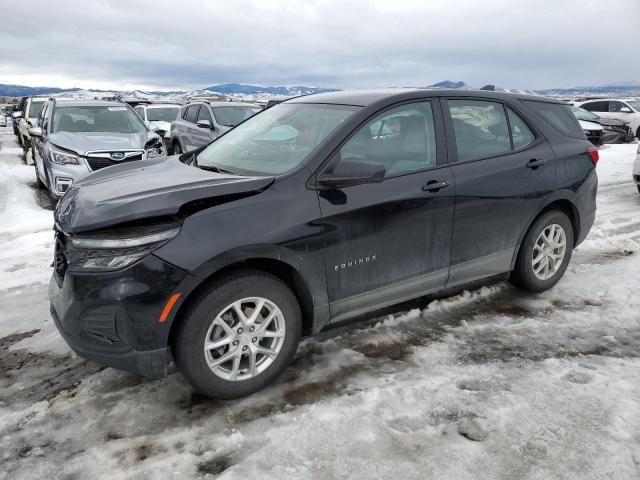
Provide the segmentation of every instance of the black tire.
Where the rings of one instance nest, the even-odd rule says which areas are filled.
[[[639,194],[640,192],[640,184],[638,184],[636,185],[638,192]]]
[[[47,189],[47,187],[42,181],[39,176],[37,165],[34,159],[34,166],[36,179],[37,187],[40,189]]]
[[[214,281],[201,292],[178,321],[181,321],[172,344],[174,359],[179,370],[196,391],[206,396],[221,399],[233,399],[245,396],[258,391],[274,381],[286,368],[294,357],[300,339],[302,320],[300,307],[294,294],[280,279],[268,273],[251,270],[230,273]],[[207,363],[204,351],[204,343],[208,330],[217,315],[234,302],[247,297],[259,297],[266,298],[278,307],[282,313],[286,330],[281,349],[272,362],[265,370],[251,378],[236,381],[224,379],[213,372]]]
[[[519,288],[532,292],[541,292],[549,289],[555,285],[562,277],[570,261],[574,243],[574,233],[572,224],[568,216],[563,212],[558,210],[554,210],[545,213],[536,220],[532,225],[525,236],[519,250],[514,270],[511,274],[510,281]],[[535,244],[543,230],[554,224],[560,225],[564,230],[566,238],[566,250],[562,262],[557,270],[550,278],[542,280],[535,275],[533,268],[533,255]]]
[[[177,141],[173,143],[172,148],[172,154],[175,155],[179,155],[183,153],[182,149],[179,143]]]

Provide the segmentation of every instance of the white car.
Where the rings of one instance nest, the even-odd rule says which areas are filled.
[[[171,135],[171,123],[176,119],[181,105],[173,104],[164,104],[158,103],[156,104],[145,104],[137,105],[134,109],[135,111],[150,129],[154,130],[164,138],[166,145]]]
[[[29,131],[32,127],[36,126],[37,119],[47,99],[46,97],[30,97],[26,103],[24,114],[18,121],[18,128],[19,142],[23,149],[25,154],[25,160],[28,165],[33,165],[33,158],[31,148],[31,137]]]
[[[583,102],[576,102],[575,105],[587,110],[598,114],[599,116],[618,119],[629,123],[629,126],[638,138],[640,138],[640,100],[636,99],[596,99]]]
[[[639,194],[640,192],[640,146],[639,144],[637,151],[636,159],[635,160],[633,170],[633,179],[637,187]]]

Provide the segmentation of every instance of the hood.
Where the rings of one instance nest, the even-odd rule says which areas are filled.
[[[84,156],[88,151],[104,150],[126,150],[130,149],[134,150],[143,149],[149,140],[160,137],[152,132],[146,131],[139,133],[90,132],[56,132],[48,136],[48,141],[57,146],[77,153]]]
[[[590,122],[599,124],[603,126],[620,127],[628,125],[629,122],[625,122],[625,121],[613,118],[609,118],[601,117],[596,120],[590,121]]]
[[[582,120],[579,120],[580,125],[583,130],[592,130],[590,131],[599,130],[603,130],[602,126],[596,123],[591,122]]]
[[[100,170],[74,184],[59,202],[54,214],[57,225],[67,234],[71,234],[100,229],[139,219],[177,215],[182,206],[193,201],[254,192],[266,188],[273,183],[274,177],[251,177],[214,173],[183,164],[177,155],[158,159],[140,161],[127,163]]]
[[[148,121],[149,125],[153,127],[157,127],[159,129],[163,130],[168,133],[169,133],[171,128],[171,124],[170,122],[162,121]]]

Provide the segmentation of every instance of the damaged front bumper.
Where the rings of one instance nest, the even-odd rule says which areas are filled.
[[[197,282],[194,277],[150,254],[138,263],[119,271],[112,272],[86,273],[67,270],[62,277],[55,270],[49,285],[49,299],[51,303],[51,313],[57,327],[64,339],[77,354],[102,365],[136,373],[153,378],[167,376],[167,367],[170,356],[169,343],[170,329],[181,302],[177,302],[165,321],[159,320],[169,298],[176,292],[184,292],[181,301]]]

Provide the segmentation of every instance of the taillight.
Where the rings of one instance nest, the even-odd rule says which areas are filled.
[[[594,166],[596,166],[599,160],[599,153],[597,148],[593,146],[592,146],[587,149],[587,152]]]

